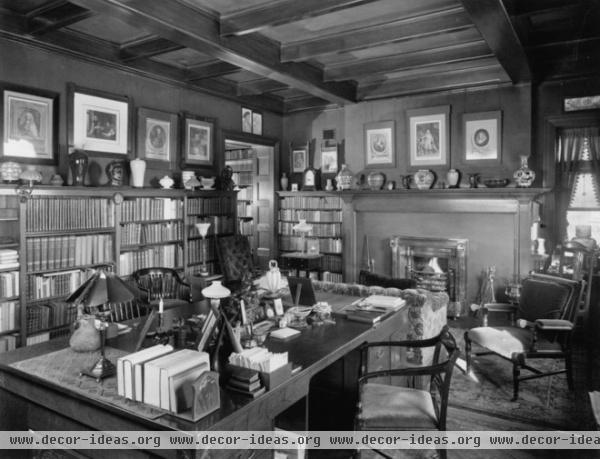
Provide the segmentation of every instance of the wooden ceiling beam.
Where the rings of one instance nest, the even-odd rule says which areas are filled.
[[[304,111],[309,110],[321,110],[334,107],[336,106],[323,99],[309,96],[310,97],[299,98],[290,100],[285,102],[285,113],[288,114],[296,112]]]
[[[234,65],[220,61],[215,61],[213,62],[200,64],[191,66],[186,69],[188,73],[187,81],[194,81],[203,79],[223,76],[239,72],[240,68]]]
[[[354,29],[339,33],[282,45],[281,50],[281,61],[299,61],[321,57],[328,54],[346,52],[403,40],[416,39],[427,36],[465,29],[473,26],[472,22],[462,7],[457,7],[435,13],[399,20],[380,25]]]
[[[120,47],[120,58],[122,62],[128,62],[142,58],[147,58],[178,50],[183,48],[183,46],[161,37],[151,36]]]
[[[267,27],[281,25],[299,21],[312,17],[318,16],[349,8],[373,2],[378,0],[281,0],[248,8],[221,16],[221,26],[220,31],[222,36],[241,35],[259,31]]]
[[[93,16],[93,12],[65,1],[54,1],[43,5],[36,9],[27,13],[26,16],[28,19],[28,34],[40,36],[39,35],[71,25]]]
[[[279,58],[279,45],[257,36],[221,38],[219,31],[219,23],[216,18],[183,3],[178,3],[176,9],[168,2],[161,0],[72,0],[75,4],[118,19],[136,27],[140,27],[165,38],[256,74],[305,91],[312,95],[343,104],[355,101],[356,86],[349,82],[332,84],[323,82],[322,71],[306,64],[296,63],[280,63]]]
[[[514,17],[525,17],[538,14],[564,10],[575,8],[579,8],[581,4],[581,0],[554,0],[529,0],[525,1],[513,0],[506,0],[504,4],[508,14]],[[591,0],[582,0],[585,2],[589,2]]]
[[[259,79],[257,80],[251,80],[246,82],[242,82],[238,84],[238,93],[240,96],[257,95],[261,94],[280,90],[289,88],[289,86],[270,79]]]
[[[494,66],[443,73],[410,79],[392,80],[371,85],[363,86],[359,86],[358,93],[360,100],[366,100],[375,99],[393,96],[399,96],[440,91],[508,82],[509,78],[503,68],[498,63]]]
[[[448,63],[479,58],[488,57],[492,55],[486,43],[481,40],[470,43],[454,46],[426,50],[383,57],[355,62],[350,62],[325,68],[325,80],[332,80],[352,78],[358,78],[379,73],[384,73],[398,71],[426,65]]]
[[[526,53],[521,44],[501,0],[461,0],[464,7],[492,51],[506,71],[513,83],[531,81],[531,74]]]

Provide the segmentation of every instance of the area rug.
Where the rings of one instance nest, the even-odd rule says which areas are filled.
[[[570,430],[577,430],[581,425],[582,414],[576,402],[575,392],[569,391],[565,373],[548,377],[521,382],[518,400],[513,402],[512,363],[493,355],[472,357],[472,370],[468,375],[457,367],[453,373],[449,401],[450,406],[471,410],[484,414],[500,417],[510,420],[540,425],[540,427]],[[464,329],[450,329],[461,351],[458,367],[464,368]],[[557,369],[562,368],[563,362],[548,359],[534,365],[542,371],[552,368]],[[474,345],[473,350],[484,350]],[[523,369],[522,374],[530,373]]]

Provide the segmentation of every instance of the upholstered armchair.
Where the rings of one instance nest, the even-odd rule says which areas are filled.
[[[224,277],[224,284],[236,291],[241,282],[246,278],[253,278],[257,275],[249,240],[247,236],[237,234],[223,237],[217,238],[216,242],[217,254],[221,271]]]
[[[473,343],[487,350],[475,355],[493,354],[513,363],[513,400],[517,400],[520,381],[538,378],[566,372],[568,385],[572,389],[573,382],[571,371],[571,337],[575,327],[574,320],[583,290],[584,281],[576,281],[559,277],[541,274],[533,274],[522,281],[521,295],[518,305],[496,304],[484,305],[482,313],[501,312],[516,313],[519,318],[515,326],[499,327],[476,327],[465,332],[465,348],[467,371],[470,371],[472,362],[471,357]],[[557,371],[543,372],[529,365],[530,360],[543,359],[565,359],[565,368]],[[521,376],[521,368],[530,371],[531,375]]]

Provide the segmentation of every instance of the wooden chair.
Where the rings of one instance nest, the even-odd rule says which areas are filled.
[[[498,327],[476,327],[465,332],[465,348],[467,372],[470,372],[472,343],[488,349],[475,355],[493,354],[512,362],[513,366],[513,400],[518,399],[519,383],[522,381],[566,372],[569,389],[573,387],[571,368],[571,336],[574,329],[574,320],[583,290],[584,281],[578,281],[542,274],[532,274],[522,282],[521,296],[518,305],[496,303],[483,307],[484,323],[487,323],[484,316],[489,312],[517,312],[519,319],[516,326]],[[530,359],[565,359],[565,368],[560,370],[544,372],[528,365]],[[532,375],[520,376],[521,369],[532,371]]]
[[[449,390],[453,368],[459,353],[456,343],[447,326],[444,326],[439,335],[433,338],[422,340],[379,342],[365,343],[360,348],[361,362],[358,382],[359,394],[358,410],[355,420],[355,430],[445,430]],[[430,362],[399,368],[392,368],[375,371],[369,369],[369,355],[377,355],[379,349],[390,350],[394,349],[406,355],[414,348],[434,348],[433,357]],[[379,456],[390,457],[384,451],[374,450]],[[445,458],[445,450],[440,450],[440,454]]]
[[[249,241],[247,236],[237,234],[235,235],[221,237],[216,239],[216,244],[217,254],[221,271],[224,277],[224,284],[236,291],[245,278],[253,278],[257,274]]]

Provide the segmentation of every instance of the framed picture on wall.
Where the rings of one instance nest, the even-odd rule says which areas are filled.
[[[184,114],[183,119],[183,164],[186,166],[213,166],[214,160],[214,141],[216,120],[212,118],[207,118]]]
[[[364,125],[365,153],[365,167],[370,168],[376,168],[384,166],[388,166],[395,167],[394,136],[394,121],[384,121],[378,122],[368,123]]]
[[[321,151],[321,169],[322,173],[337,173],[338,169],[338,151],[337,144],[331,141],[332,145],[328,144],[322,146]]]
[[[470,113],[463,114],[464,150],[464,164],[485,162],[492,164],[501,162],[501,111],[492,111],[488,112]]]
[[[411,168],[427,167],[434,166],[447,166],[449,162],[449,120],[450,106],[438,106],[426,108],[407,110],[407,121],[409,164]]]
[[[251,109],[244,107],[242,107],[242,132],[248,133],[252,133],[253,131],[253,114]]]
[[[128,155],[131,151],[132,137],[130,133],[131,119],[131,101],[129,97],[110,94],[102,91],[84,88],[69,84],[69,145],[102,155]]]
[[[137,157],[145,159],[150,166],[159,168],[166,167],[168,168],[176,163],[178,123],[178,116],[175,114],[147,108],[138,108],[137,133]]]
[[[308,152],[307,148],[292,148],[291,152],[291,156],[292,172],[295,173],[303,173],[307,167],[308,161]]]
[[[262,114],[258,112],[254,111],[252,113],[252,133],[256,135],[262,135]]]
[[[2,158],[34,164],[57,164],[57,150],[58,94],[49,92],[15,86],[3,86],[2,131],[3,142],[2,151]]]

